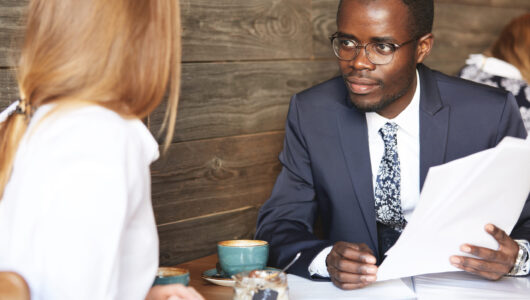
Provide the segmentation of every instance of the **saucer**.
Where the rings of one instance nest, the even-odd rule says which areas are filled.
[[[205,279],[205,280],[218,285],[222,286],[233,287],[235,283],[235,280],[229,277],[226,277],[219,275],[216,268],[215,268],[204,271],[203,274],[202,272],[201,278]]]
[[[230,277],[225,277],[217,273],[217,269],[213,268],[205,271],[202,273],[201,278],[205,279],[207,281],[217,285],[230,287],[234,287],[235,283],[234,279]],[[279,269],[270,267],[266,267],[265,270],[280,271]]]

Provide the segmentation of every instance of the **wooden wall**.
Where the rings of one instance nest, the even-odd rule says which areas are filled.
[[[167,155],[152,165],[153,202],[159,230],[161,265],[175,264],[215,252],[215,242],[226,239],[252,237],[258,209],[268,197],[280,168],[277,157],[282,147],[284,123],[290,95],[338,74],[337,66],[329,48],[328,36],[335,31],[335,17],[338,0],[181,0],[183,23],[183,55],[182,96],[175,136]],[[511,18],[530,10],[530,0],[436,0],[435,49],[426,64],[454,75],[469,54],[484,51]],[[9,61],[11,38],[20,36],[21,28],[16,24],[26,1],[18,0],[0,0],[0,108],[4,108],[18,96],[13,77],[13,63]],[[164,108],[160,107],[148,118],[148,125],[154,134],[160,127]]]

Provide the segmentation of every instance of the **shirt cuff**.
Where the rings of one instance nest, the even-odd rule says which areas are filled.
[[[512,270],[506,275],[511,276],[525,276],[529,274],[530,270],[530,243],[526,240],[513,240],[518,244],[519,248],[518,257],[517,255],[516,261]]]
[[[332,249],[332,246],[327,246],[329,247],[324,248],[313,260],[310,265],[309,264],[308,270],[311,276],[317,275],[321,277],[328,278],[330,277],[326,264],[326,259]]]

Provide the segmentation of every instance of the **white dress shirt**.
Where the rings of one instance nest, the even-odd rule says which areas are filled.
[[[54,106],[46,105],[37,110],[17,150],[13,171],[0,203],[0,270],[10,270],[20,273],[29,284],[32,300],[92,299],[144,299],[153,282],[158,264],[158,237],[151,203],[149,166],[158,156],[158,145],[143,123],[137,119],[125,119],[114,112],[98,106],[88,106],[45,115]]]
[[[374,112],[366,113],[370,159],[371,163],[373,187],[375,194],[375,189],[378,170],[384,153],[384,143],[382,138],[378,132],[387,122],[393,122],[398,125],[397,140],[398,155],[400,160],[401,176],[401,204],[405,219],[409,219],[417,204],[420,195],[419,172],[419,150],[420,146],[419,137],[419,115],[420,93],[420,82],[418,72],[416,71],[417,84],[413,98],[407,107],[397,116],[394,119],[390,120]],[[332,248],[331,246],[322,250],[313,260],[309,267],[309,271],[311,275],[319,275],[323,277],[329,277],[325,261]]]

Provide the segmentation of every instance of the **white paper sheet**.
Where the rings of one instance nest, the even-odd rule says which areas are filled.
[[[492,223],[509,233],[513,229],[530,191],[530,141],[513,138],[505,138],[497,147],[430,169],[427,176],[418,204],[405,229],[396,243],[387,253],[386,259],[379,268],[377,276],[379,281],[422,274],[455,271],[459,270],[449,263],[449,256],[454,255],[466,255],[458,250],[464,242],[497,250],[498,244],[483,228],[488,223]]]
[[[348,291],[342,290],[336,287],[330,282],[326,282],[312,281],[292,274],[288,274],[289,296],[289,300],[324,300],[335,299],[339,300],[344,299],[360,299],[383,300],[389,300],[416,299],[411,280],[410,278],[391,280],[374,284],[361,289]]]
[[[475,275],[464,272],[452,272],[448,273],[444,273],[424,275],[414,277],[415,289],[418,299],[441,300],[452,299],[450,300],[479,299],[483,300],[490,299],[508,299],[512,300],[521,299],[530,299],[530,278],[526,277],[522,278],[504,277],[497,281],[490,281]]]

